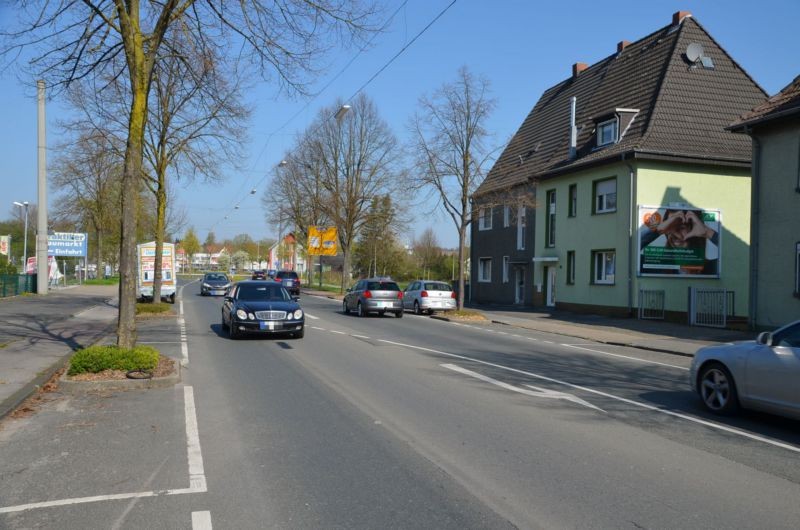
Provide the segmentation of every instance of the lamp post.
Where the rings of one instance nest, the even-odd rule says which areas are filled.
[[[29,202],[27,201],[22,202],[14,201],[13,204],[21,208],[24,208],[25,215],[24,228],[24,236],[23,265],[23,270],[26,270],[27,266],[27,247],[28,225],[28,214]]]

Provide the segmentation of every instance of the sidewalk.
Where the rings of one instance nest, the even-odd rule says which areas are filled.
[[[734,341],[754,339],[754,334],[724,329],[691,326],[677,323],[631,318],[616,318],[559,311],[546,311],[508,306],[472,305],[468,308],[482,313],[490,322],[561,335],[613,345],[617,345],[687,356],[693,356],[698,349],[704,346]],[[343,297],[336,293],[303,289],[303,293],[338,299]]]
[[[40,385],[46,382],[76,348],[92,344],[112,331],[117,317],[116,297],[118,286],[89,286],[83,285],[64,290],[53,291],[45,296],[18,296],[0,301],[0,419],[7,414],[26,398]]]

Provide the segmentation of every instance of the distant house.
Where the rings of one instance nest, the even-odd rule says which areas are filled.
[[[751,253],[750,286],[751,296],[749,314],[751,323],[757,328],[773,328],[800,318],[800,201],[800,75],[777,94],[745,114],[729,128],[735,132],[746,133],[752,137],[753,146],[751,228]]]
[[[268,253],[268,268],[279,270],[294,270],[301,274],[306,272],[306,261],[303,247],[297,241],[296,237],[293,233],[289,233],[270,247]]]
[[[634,314],[644,296],[658,296],[667,318],[686,318],[688,287],[723,289],[730,291],[728,312],[745,318],[748,305],[749,204],[751,150],[748,140],[724,130],[735,118],[764,100],[767,95],[688,12],[677,12],[668,25],[632,43],[621,41],[615,52],[591,66],[574,63],[571,76],[545,91],[473,196],[476,219],[471,231],[472,301],[508,303],[619,315]],[[516,198],[524,194],[535,197],[535,208],[527,207]]]

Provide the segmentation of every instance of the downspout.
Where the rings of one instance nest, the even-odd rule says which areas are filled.
[[[753,146],[751,180],[751,219],[750,242],[750,264],[749,287],[749,311],[750,329],[757,329],[758,260],[759,250],[759,229],[760,195],[759,191],[760,187],[760,174],[761,144],[757,137],[753,136],[751,127],[746,127],[745,132],[751,136]]]
[[[627,286],[628,312],[628,318],[633,317],[633,266],[634,256],[633,251],[634,221],[633,221],[636,211],[634,203],[636,178],[636,170],[626,159],[626,154],[622,153],[622,160],[629,169],[629,199],[628,234]]]

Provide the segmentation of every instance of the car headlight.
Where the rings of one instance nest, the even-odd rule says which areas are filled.
[[[248,318],[251,320],[255,320],[255,315],[252,313],[248,313]]]
[[[294,313],[293,315],[295,320],[297,320],[301,319],[303,315],[303,311],[301,309],[297,309]]]
[[[211,288],[210,284],[204,283],[203,282],[202,287],[207,288]]]
[[[241,320],[246,320],[248,315],[247,314],[244,310],[240,309],[239,308],[236,312],[236,316]]]

